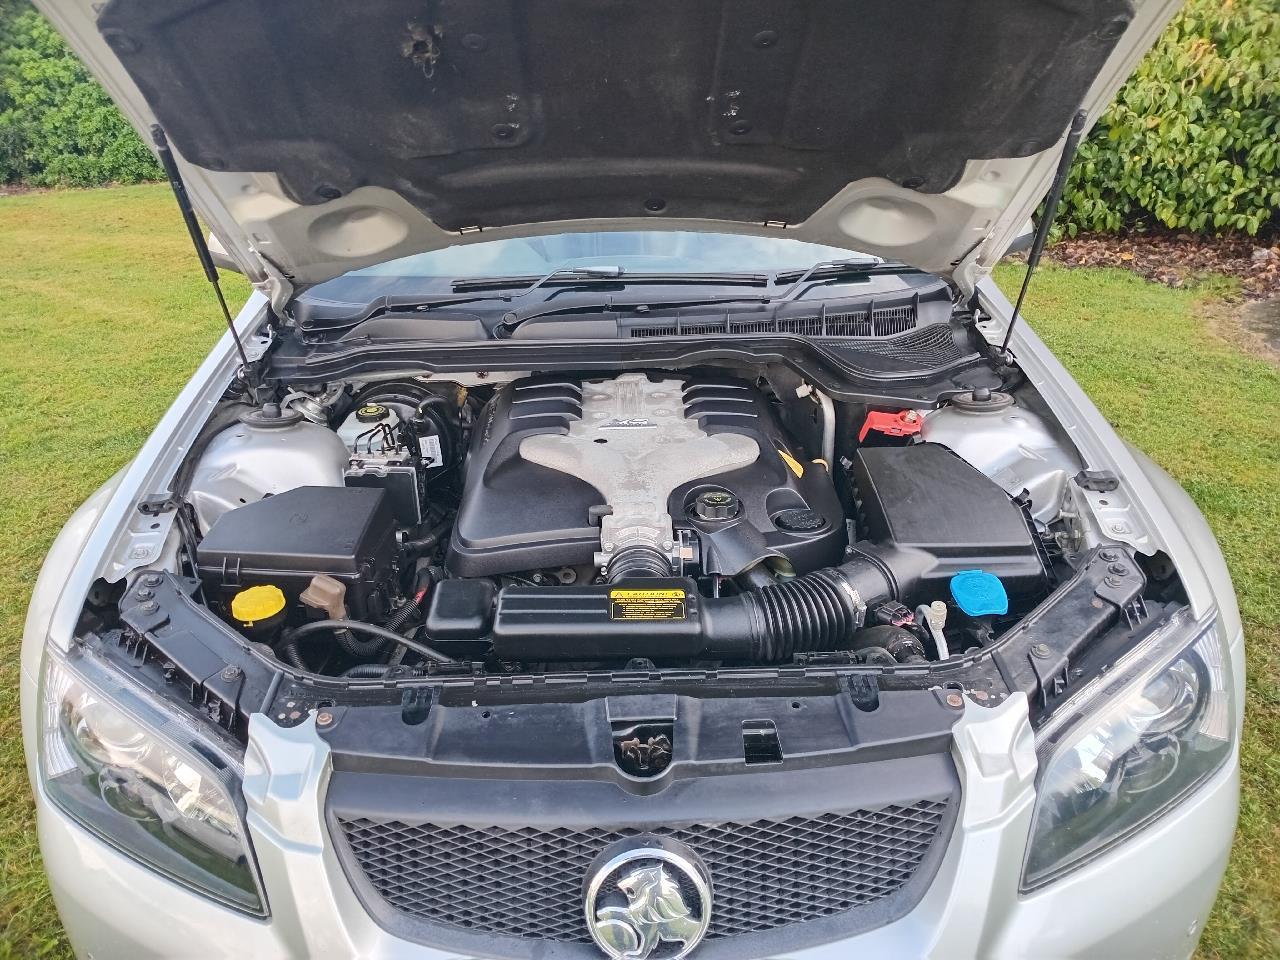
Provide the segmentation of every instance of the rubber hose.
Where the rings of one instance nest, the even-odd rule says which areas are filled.
[[[790,581],[741,595],[748,604],[753,605],[760,624],[754,659],[773,662],[790,660],[795,653],[835,648],[861,626],[859,610],[849,592],[850,586],[838,569],[822,569]]]
[[[385,628],[397,633],[401,630],[408,621],[418,606],[417,601],[411,598],[401,605],[384,624]]]
[[[359,659],[367,659],[375,657],[386,647],[388,642],[386,638],[374,635],[367,639],[358,638],[350,629],[334,629],[334,638],[341,649],[350,656]]]
[[[294,629],[287,634],[284,641],[286,646],[312,634],[323,631],[339,631],[344,630],[369,634],[406,647],[427,659],[440,663],[455,663],[453,659],[425,645],[377,625],[348,619],[328,619],[310,622]]]
[[[424,553],[436,546],[444,535],[449,531],[452,523],[452,516],[447,516],[435,525],[425,537],[419,539],[405,541],[402,545],[404,552],[411,555]]]
[[[300,649],[296,643],[291,641],[284,642],[277,648],[277,652],[281,659],[293,666],[304,671],[310,671],[302,657]]]
[[[758,662],[783,662],[802,652],[829,651],[847,648],[856,630],[862,627],[866,608],[897,596],[901,581],[886,569],[883,558],[859,555],[841,566],[821,569],[784,582],[729,597],[702,600],[702,653]]]
[[[359,664],[343,671],[340,676],[347,679],[382,679],[394,669],[399,677],[420,677],[426,674],[419,668],[407,668],[389,664]]]

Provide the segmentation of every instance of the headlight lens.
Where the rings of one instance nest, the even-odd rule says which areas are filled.
[[[1230,754],[1234,725],[1230,663],[1216,624],[1196,625],[1186,613],[1142,644],[1115,669],[1113,677],[1060,708],[1058,717],[1040,735],[1041,778],[1022,882],[1023,891],[1045,884],[1100,853],[1159,816],[1218,769]]]
[[[262,915],[265,911],[241,813],[232,797],[239,780],[227,762],[212,749],[197,750],[198,734],[180,719],[144,702],[136,692],[113,679],[101,666],[81,658],[74,667],[50,648],[45,655],[41,681],[39,759],[46,793],[66,813],[122,851],[175,880],[237,908]]]

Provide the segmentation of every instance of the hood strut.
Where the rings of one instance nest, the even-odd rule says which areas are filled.
[[[1007,353],[1014,326],[1018,319],[1033,274],[1039,262],[1049,234],[1066,181],[1084,129],[1087,117],[1085,111],[1081,110],[1074,116],[1065,141],[1057,169],[1044,205],[1044,209],[1028,254],[1027,268],[1021,288],[1001,346],[1001,354]]]
[[[159,158],[176,199],[183,219],[207,279],[212,286],[227,326],[230,332],[241,360],[246,381],[253,387],[254,373],[246,351],[238,334],[221,288],[216,266],[198,222],[187,191],[163,130],[158,124],[151,127],[152,138]]]

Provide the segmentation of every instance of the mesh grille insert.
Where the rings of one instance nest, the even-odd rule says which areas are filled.
[[[434,825],[338,818],[338,824],[367,880],[393,909],[419,919],[489,934],[567,942],[590,942],[583,916],[583,886],[587,871],[600,850],[641,830],[555,829]],[[703,824],[644,831],[684,842],[701,856],[713,876],[714,908],[708,938],[724,938],[804,922],[872,904],[896,892],[912,877],[938,833],[948,801],[925,800],[912,804],[773,821]]]

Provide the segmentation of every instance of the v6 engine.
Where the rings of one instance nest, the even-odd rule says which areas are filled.
[[[752,384],[728,378],[678,378],[633,373],[596,381],[551,377],[520,380],[494,398],[473,437],[466,470],[467,480],[447,557],[448,570],[456,577],[482,577],[551,569],[570,571],[594,567],[613,582],[636,576],[663,577],[696,570],[705,575],[738,576],[762,564],[798,574],[837,561],[846,543],[844,516],[826,464],[804,462],[792,452],[772,404]]]

